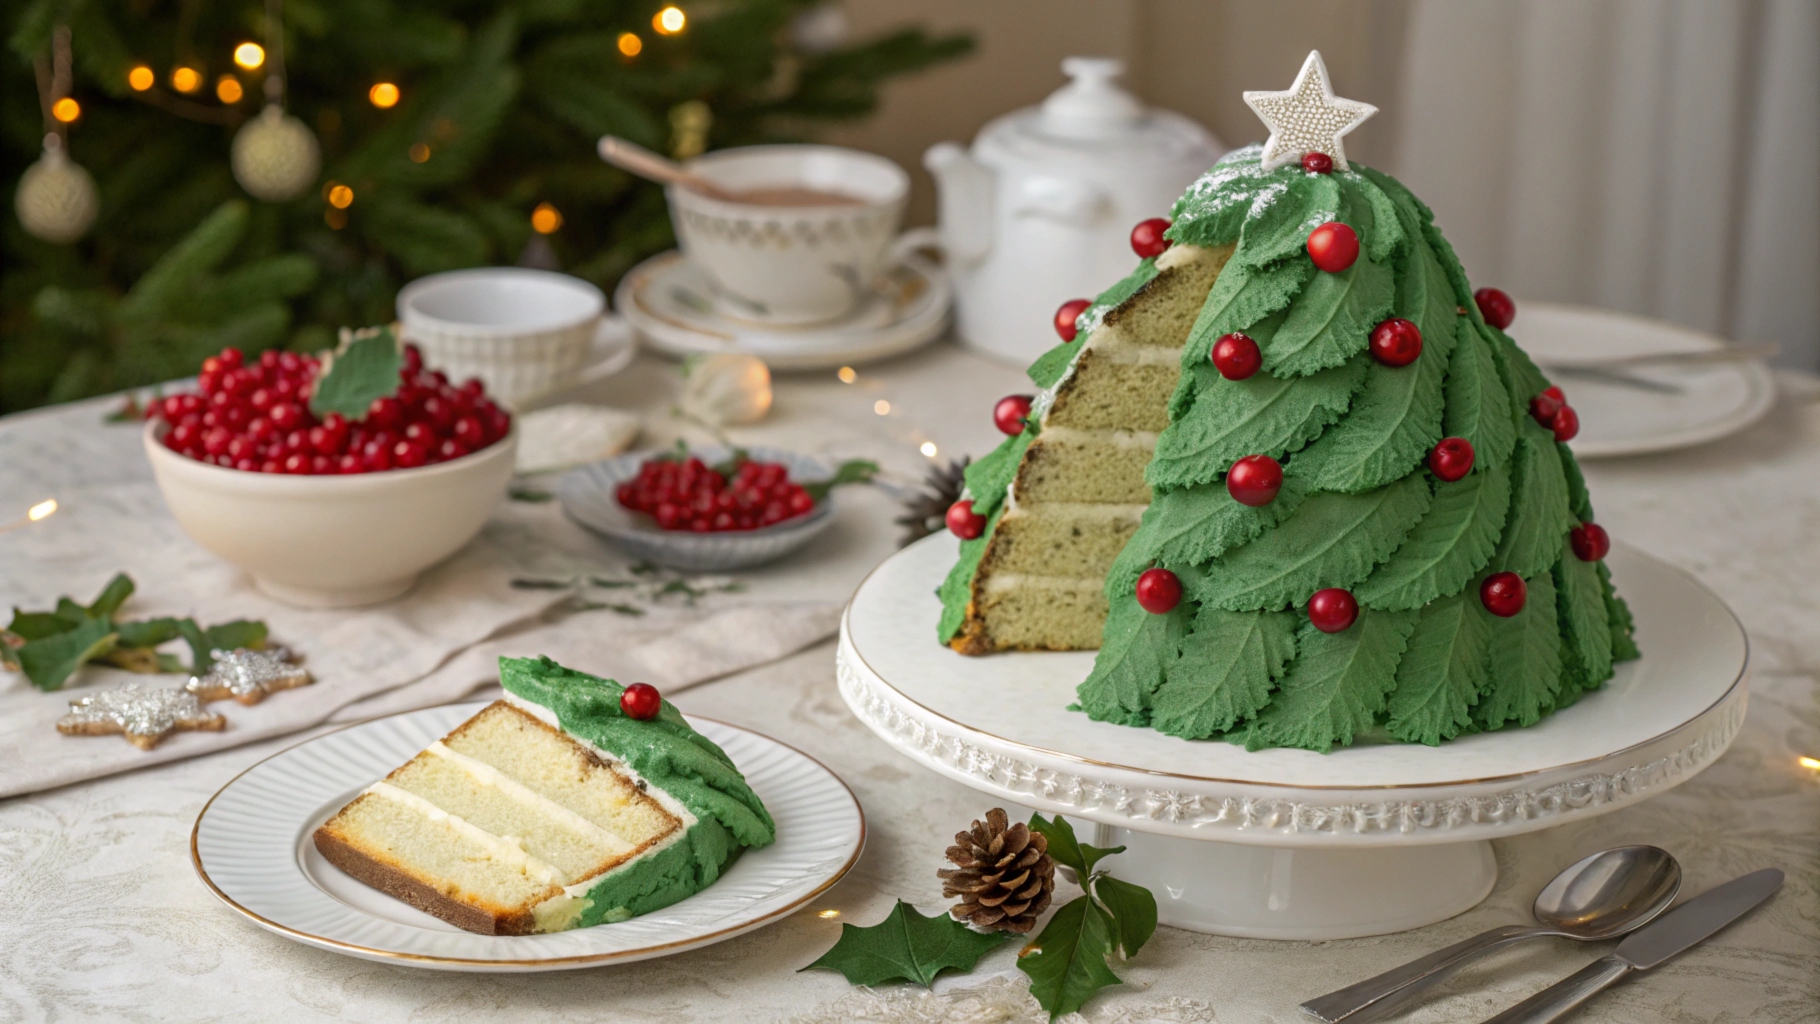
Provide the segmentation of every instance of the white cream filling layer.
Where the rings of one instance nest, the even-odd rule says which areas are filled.
[[[1101,520],[1140,520],[1148,506],[1144,504],[1122,504],[1054,501],[1022,505],[1007,512],[1005,518],[1030,518],[1046,513],[1055,513],[1062,518],[1077,518]]]
[[[564,884],[569,880],[558,868],[526,852],[520,838],[498,836],[442,809],[430,801],[384,781],[380,781],[367,788],[366,793],[408,807],[432,821],[445,825],[464,838],[487,850],[489,858],[515,869],[543,884]]]
[[[511,800],[559,822],[570,831],[580,834],[620,856],[629,852],[635,847],[623,838],[555,801],[533,790],[486,763],[453,750],[439,740],[426,749],[427,753],[446,759],[462,769],[479,785],[494,788]]]
[[[1160,435],[1156,432],[1127,430],[1107,428],[1083,428],[1055,426],[1044,429],[1039,439],[1042,443],[1080,444],[1087,443],[1110,443],[1118,447],[1154,449]]]
[[[1104,587],[1104,579],[1097,577],[1072,577],[1009,573],[995,573],[987,578],[982,589],[984,593],[989,595],[1015,589],[1040,589],[1069,590],[1084,589],[1097,592]]]

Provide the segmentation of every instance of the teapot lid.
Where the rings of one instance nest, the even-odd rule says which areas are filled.
[[[996,119],[980,131],[974,153],[988,164],[1065,161],[1087,158],[1100,162],[1135,158],[1177,160],[1208,165],[1223,151],[1204,128],[1179,114],[1148,108],[1115,81],[1125,71],[1124,63],[1116,58],[1073,56],[1063,59],[1061,68],[1071,81],[1047,97],[1039,107],[1018,110]]]

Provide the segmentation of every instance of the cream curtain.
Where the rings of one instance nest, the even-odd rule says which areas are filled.
[[[1410,0],[1392,168],[1432,206],[1476,282],[1499,285],[1517,296],[1604,306],[1667,319],[1741,340],[1778,342],[1784,364],[1820,369],[1820,0]]]

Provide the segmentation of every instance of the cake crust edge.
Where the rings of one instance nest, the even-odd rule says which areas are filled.
[[[535,932],[535,920],[529,909],[513,912],[495,913],[450,897],[401,868],[378,860],[345,839],[325,823],[312,833],[314,845],[324,858],[356,880],[466,931],[490,935],[526,935]]]

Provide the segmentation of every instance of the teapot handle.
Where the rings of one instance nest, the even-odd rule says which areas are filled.
[[[1055,176],[1033,176],[1022,181],[1010,212],[1017,217],[1039,217],[1074,226],[1089,226],[1110,204],[1110,197],[1097,185],[1080,179]]]

